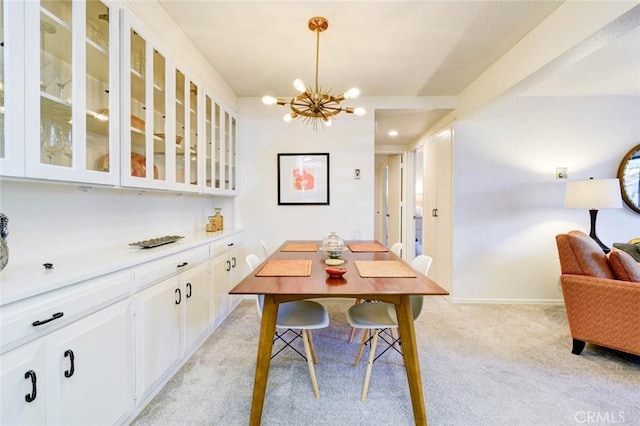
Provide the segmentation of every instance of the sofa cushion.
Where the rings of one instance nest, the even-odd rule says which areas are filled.
[[[609,265],[607,257],[598,244],[586,234],[581,231],[570,231],[569,233],[557,235],[556,238],[562,273],[565,274],[584,275],[602,278],[614,279],[615,277]]]
[[[613,247],[621,250],[629,254],[636,262],[640,262],[640,243],[613,243]]]
[[[609,264],[615,276],[618,280],[640,282],[640,263],[636,262],[629,254],[624,251],[620,250],[614,248],[609,254]]]

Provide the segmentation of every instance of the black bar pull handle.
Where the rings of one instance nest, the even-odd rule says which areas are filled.
[[[231,263],[228,259],[226,262],[226,270],[228,273],[231,269]]]
[[[69,357],[70,361],[70,368],[69,370],[65,370],[64,375],[67,379],[73,376],[75,370],[74,355],[73,351],[71,350],[66,350],[64,353],[64,358]]]
[[[233,241],[232,243],[228,243],[228,247],[230,247],[234,246],[234,245]]]
[[[192,287],[191,283],[187,283],[186,285],[187,291],[186,297],[189,298],[191,297],[192,293]]]
[[[181,293],[180,289],[176,289],[175,292],[176,293],[178,297],[176,301],[175,302],[176,305],[179,305],[181,302]]]
[[[236,266],[236,258],[234,257],[233,256],[231,261],[232,263],[232,267],[235,268]]]
[[[64,316],[63,312],[53,313],[52,317],[45,320],[38,320],[32,323],[33,326],[39,326],[47,323],[60,318]]]
[[[177,268],[181,268],[187,266],[188,264],[188,262],[184,262],[182,263],[178,265],[177,264]]]
[[[24,374],[25,379],[31,379],[32,389],[31,393],[25,395],[25,400],[29,403],[33,402],[36,398],[37,394],[37,381],[36,374],[33,370],[29,370]]]

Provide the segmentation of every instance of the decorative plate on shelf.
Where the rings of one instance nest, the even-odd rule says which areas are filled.
[[[146,177],[146,157],[140,154],[132,152],[131,155],[131,176],[138,177]],[[109,154],[106,154],[103,159],[103,171],[109,171]],[[154,163],[154,179],[158,178],[159,174],[157,166]]]
[[[177,236],[173,235],[174,236],[167,236],[156,238],[130,243],[129,246],[138,246],[142,248],[151,248],[171,243],[185,237],[181,236]]]

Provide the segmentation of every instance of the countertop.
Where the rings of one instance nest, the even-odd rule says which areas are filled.
[[[145,249],[135,246],[126,245],[87,251],[14,266],[10,263],[0,274],[0,307],[23,299],[58,289],[90,279],[136,266],[154,260],[201,246],[207,245],[241,232],[243,230],[236,229],[209,233],[202,231],[190,233],[180,233],[184,238],[172,243],[152,248]],[[53,269],[45,269],[43,265],[45,261],[53,264]]]

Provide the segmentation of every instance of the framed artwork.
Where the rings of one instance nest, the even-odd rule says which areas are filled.
[[[278,165],[277,169],[278,179],[278,205],[329,205],[329,153],[279,153],[278,158]]]

